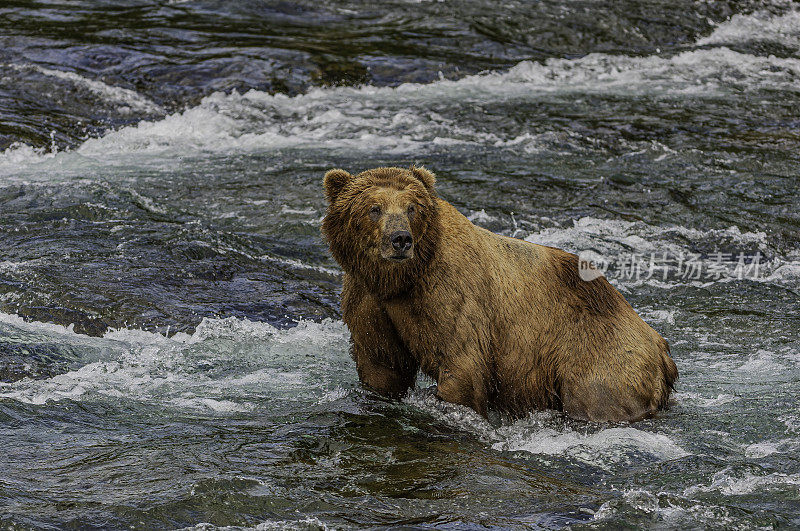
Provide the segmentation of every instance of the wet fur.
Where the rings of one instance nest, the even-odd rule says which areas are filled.
[[[436,197],[433,174],[423,169],[378,168],[353,176],[341,169],[326,173],[325,190],[330,204],[322,228],[333,255],[345,271],[342,299],[343,318],[351,332],[352,352],[361,381],[382,395],[400,397],[413,385],[419,369],[438,382],[437,396],[447,401],[468,406],[485,416],[489,407],[517,416],[546,407],[564,411],[574,417],[598,421],[636,420],[650,416],[666,405],[678,373],[665,340],[637,315],[625,298],[602,277],[585,283],[578,275],[577,257],[561,250],[501,236],[475,226],[448,203]],[[368,213],[371,204],[382,201],[417,202],[419,211],[409,223],[414,239],[414,257],[406,262],[394,263],[381,258],[373,251],[384,236]]]

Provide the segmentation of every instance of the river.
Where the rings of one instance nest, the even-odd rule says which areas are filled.
[[[8,0],[0,8],[0,443],[0,528],[337,529],[372,527],[469,529],[800,528],[800,11],[790,2],[517,1],[457,0],[411,2],[223,0]],[[342,276],[320,236],[325,170],[422,164],[437,174],[439,194],[477,224],[495,232],[592,256],[644,319],[668,340],[680,375],[671,409],[636,424],[590,424],[545,411],[517,421],[491,416],[488,422],[468,410],[434,400],[434,382],[422,379],[403,401],[386,401],[360,388],[338,306]]]

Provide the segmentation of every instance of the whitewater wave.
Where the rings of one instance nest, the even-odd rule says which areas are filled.
[[[603,504],[594,514],[594,520],[600,522],[609,522],[618,517],[628,525],[632,515],[638,516],[648,523],[647,527],[671,529],[676,528],[696,528],[699,522],[713,522],[713,526],[727,529],[748,530],[754,528],[751,522],[741,523],[741,516],[733,515],[727,508],[702,501],[700,502],[662,492],[655,494],[642,489],[631,489],[623,492],[621,496]]]
[[[665,434],[656,433],[633,427],[603,426],[590,426],[580,422],[581,429],[577,429],[561,414],[551,411],[536,412],[523,419],[496,427],[472,410],[463,406],[444,403],[438,400],[427,390],[417,390],[403,401],[432,415],[438,421],[458,430],[464,430],[476,435],[497,451],[522,452],[542,456],[564,458],[608,470],[645,459],[658,461],[681,458],[690,454]]]
[[[800,446],[800,440],[785,438],[777,441],[765,441],[757,443],[748,444],[744,449],[744,453],[745,457],[753,459],[759,459],[780,453],[795,454]]]
[[[197,531],[278,531],[282,530],[293,531],[323,531],[336,529],[334,527],[330,527],[322,521],[314,517],[308,517],[303,519],[293,520],[273,520],[262,522],[252,527],[230,526],[218,526],[208,523],[201,523],[194,526],[181,529],[180,531],[188,531],[192,530]]]
[[[694,495],[698,493],[717,491],[725,495],[740,496],[759,491],[776,489],[783,490],[788,486],[800,495],[800,474],[792,474],[774,473],[762,475],[745,472],[738,472],[729,467],[719,472],[715,473],[709,485],[700,485],[687,488],[683,494]]]
[[[41,380],[25,379],[11,383],[0,383],[0,397],[34,405],[39,405],[67,400],[82,401],[125,399],[163,407],[220,413],[252,411],[269,403],[316,404],[341,398],[342,386],[353,384],[355,371],[349,369],[348,334],[343,323],[336,321],[300,321],[290,329],[278,329],[266,323],[257,323],[242,319],[204,319],[192,335],[179,333],[169,337],[139,330],[122,329],[108,331],[101,339],[75,333],[72,328],[47,323],[27,322],[17,316],[0,313],[0,330],[10,337],[16,336],[15,329],[34,334],[38,341],[54,345],[73,345],[69,353],[82,352],[84,357],[73,361],[79,368]]]
[[[766,11],[760,11],[748,15],[736,14],[715,28],[712,34],[697,41],[696,45],[736,44],[754,42],[773,42],[789,47],[800,48],[800,11],[790,11],[782,15],[776,16]]]
[[[547,124],[534,124],[504,134],[493,130],[481,119],[464,119],[465,106],[476,106],[491,114],[493,106],[583,93],[656,97],[718,97],[724,94],[736,97],[755,90],[795,90],[800,70],[800,59],[756,56],[719,47],[684,51],[676,54],[641,57],[593,53],[577,59],[549,59],[542,62],[523,61],[506,72],[492,72],[469,76],[453,81],[444,79],[427,84],[404,84],[397,87],[352,87],[316,88],[295,97],[252,90],[244,94],[215,93],[203,99],[199,105],[154,121],[145,121],[86,141],[73,151],[52,156],[25,145],[12,146],[0,155],[0,173],[11,174],[30,164],[46,164],[49,170],[77,170],[89,164],[113,165],[131,162],[129,156],[151,155],[173,160],[205,153],[263,152],[291,148],[310,148],[349,152],[380,152],[391,155],[458,149],[460,145],[519,149],[532,152],[582,143],[571,133],[547,131]],[[34,67],[46,74],[72,81],[132,107],[157,113],[159,107],[135,93],[70,73]],[[752,24],[779,28],[792,25],[794,15],[760,22],[759,14],[749,18],[735,18],[699,43],[711,43],[738,28],[745,33]]]
[[[718,393],[716,396],[708,397],[701,394],[689,391],[682,391],[680,392],[676,392],[673,396],[678,403],[695,405],[695,406],[706,409],[717,409],[721,406],[738,401],[737,397],[726,393]]]
[[[632,454],[638,461],[644,456],[658,460],[678,459],[690,454],[664,434],[653,433],[632,427],[618,427],[606,428],[593,433],[581,433],[568,428],[560,430],[544,428],[534,424],[535,430],[526,430],[519,426],[501,429],[500,433],[505,436],[504,440],[495,443],[491,446],[496,450],[509,451],[522,451],[537,454],[565,456],[606,469],[618,464],[631,462]]]

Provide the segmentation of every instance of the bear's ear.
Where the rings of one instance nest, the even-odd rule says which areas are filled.
[[[434,193],[434,187],[436,180],[435,175],[423,167],[418,167],[412,166],[411,169],[412,174],[419,180],[422,182],[425,187],[430,193]]]
[[[353,177],[350,173],[342,169],[333,169],[326,172],[324,179],[324,188],[328,201],[332,203],[344,187]]]

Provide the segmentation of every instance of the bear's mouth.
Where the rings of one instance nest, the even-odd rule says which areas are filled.
[[[411,256],[407,254],[399,254],[395,255],[388,256],[388,260],[399,263],[399,262],[403,262],[411,258]]]

